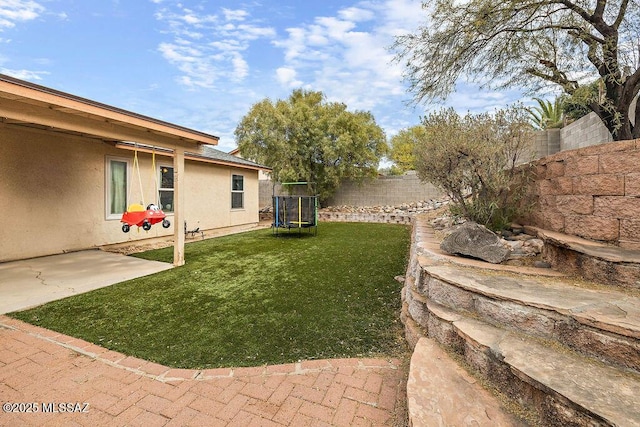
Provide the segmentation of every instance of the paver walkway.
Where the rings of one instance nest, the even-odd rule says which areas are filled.
[[[309,361],[298,363],[250,368],[199,370],[173,369],[111,351],[87,342],[15,320],[5,316],[0,316],[0,403],[4,405],[0,417],[0,426],[102,426],[107,425],[130,426],[404,426],[406,409],[404,401],[406,382],[401,360],[365,359],[340,359]]]

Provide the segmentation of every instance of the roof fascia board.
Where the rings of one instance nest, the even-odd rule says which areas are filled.
[[[243,169],[256,170],[271,171],[271,168],[262,167],[257,165],[255,166],[239,163],[228,162],[222,160],[209,158],[198,154],[185,152],[185,160],[196,161],[196,162],[207,163]],[[163,147],[152,146],[143,144],[137,144],[134,142],[122,141],[115,144],[116,148],[153,154],[174,158],[174,154],[173,150],[168,150]]]
[[[48,108],[57,110],[63,113],[84,116],[89,116],[100,121],[120,123],[150,130],[163,134],[167,134],[194,143],[201,143],[217,145],[219,138],[215,136],[183,127],[97,102],[6,76],[0,74],[0,96],[17,101],[23,101],[27,103],[42,103]]]
[[[30,104],[23,104],[20,109],[16,109],[15,102],[4,98],[0,97],[0,116],[26,124],[35,123],[54,129],[79,133],[107,140],[124,140],[135,141],[146,144],[170,147],[181,145],[192,148],[195,141],[182,139],[165,133],[156,132],[146,129],[123,126],[112,122],[91,120],[75,115],[65,114],[53,109],[46,109]]]
[[[263,171],[269,172],[271,169],[257,165],[255,166],[239,163],[235,163],[222,160],[208,158],[203,156],[192,153],[185,153],[185,159],[207,163],[211,163],[219,165],[232,167],[236,168]]]

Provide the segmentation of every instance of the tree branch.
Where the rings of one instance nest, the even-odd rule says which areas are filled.
[[[576,4],[568,0],[555,0],[550,2],[550,4],[561,4],[565,6],[570,10],[576,13],[581,16],[584,20],[588,22],[593,23],[593,16],[584,9],[580,7]]]
[[[629,0],[622,0],[620,7],[619,12],[616,18],[616,19],[612,25],[615,29],[618,29],[622,22],[626,14]]]
[[[602,19],[606,5],[607,1],[605,0],[598,0],[597,3],[593,16],[596,19]]]
[[[527,73],[559,85],[569,94],[573,94],[579,86],[577,81],[573,80],[569,80],[565,73],[559,70],[554,62],[542,59],[538,62],[550,70],[551,74],[546,74],[533,68],[529,68],[525,70]]]

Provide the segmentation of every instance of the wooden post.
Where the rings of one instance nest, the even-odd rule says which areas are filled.
[[[184,207],[185,173],[184,148],[180,147],[176,147],[173,163],[174,171],[174,257],[173,266],[181,266],[185,264],[184,250],[185,246],[184,221],[185,221]]]

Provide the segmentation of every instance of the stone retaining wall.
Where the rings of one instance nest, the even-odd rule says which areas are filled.
[[[412,224],[414,216],[410,214],[382,213],[364,213],[326,212],[318,212],[318,218],[319,222],[360,222],[379,223],[402,224]]]
[[[530,188],[535,207],[532,214],[522,220],[528,224],[549,230],[582,237],[588,239],[607,242],[629,249],[640,249],[640,139],[602,144],[580,149],[561,152],[537,161],[535,179]]]

